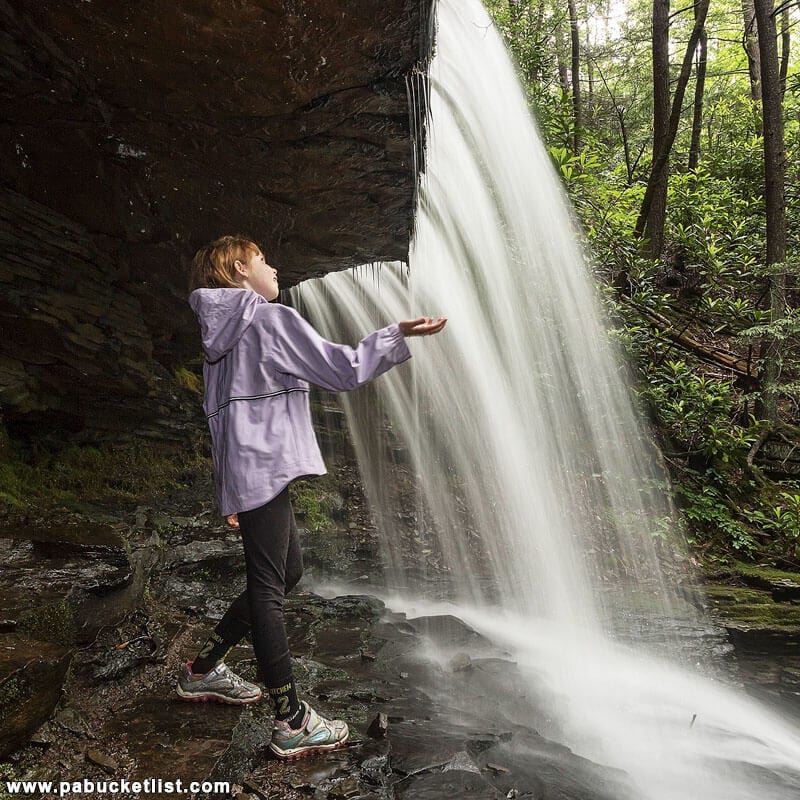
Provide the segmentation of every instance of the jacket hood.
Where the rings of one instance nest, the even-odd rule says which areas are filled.
[[[226,288],[196,289],[189,295],[189,303],[200,323],[203,349],[209,362],[216,362],[232,350],[252,323],[257,307],[267,301],[256,293],[248,289]]]

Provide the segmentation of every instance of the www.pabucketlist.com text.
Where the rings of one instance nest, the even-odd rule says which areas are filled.
[[[10,797],[31,795],[44,798],[52,797],[87,796],[130,797],[136,795],[174,794],[190,796],[199,793],[211,793],[224,796],[230,794],[230,782],[212,781],[198,781],[166,780],[159,778],[149,778],[141,780],[115,779],[109,780],[91,780],[87,779],[68,781],[5,781],[6,792]]]

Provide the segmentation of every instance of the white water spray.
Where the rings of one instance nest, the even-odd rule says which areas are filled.
[[[680,616],[684,624],[699,625],[662,577],[661,562],[673,549],[662,544],[677,524],[665,496],[657,456],[633,409],[624,369],[610,344],[565,197],[538,134],[504,48],[479,0],[440,0],[436,55],[430,71],[426,172],[420,184],[408,273],[400,265],[384,265],[376,277],[339,274],[303,286],[296,296],[316,325],[332,339],[350,340],[377,326],[422,313],[449,316],[447,331],[431,340],[412,342],[413,367],[394,370],[374,385],[395,434],[405,444],[416,481],[423,542],[451,571],[446,590],[460,617],[509,650],[537,684],[546,687],[562,739],[575,752],[628,771],[647,800],[757,800],[788,797],[799,788],[800,736],[789,725],[708,679],[611,641],[608,637],[635,618],[644,633]],[[344,398],[367,489],[386,538],[392,585],[409,588],[400,548],[392,545],[394,520],[399,513],[379,464],[387,442],[378,436],[373,394]]]

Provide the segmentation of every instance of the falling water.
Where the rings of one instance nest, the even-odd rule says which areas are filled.
[[[628,771],[647,800],[756,800],[800,796],[800,737],[791,725],[743,698],[696,664],[700,651],[678,647],[665,628],[703,632],[704,621],[683,603],[674,588],[682,572],[678,522],[667,501],[658,456],[636,413],[624,365],[611,343],[566,199],[543,146],[502,43],[478,0],[439,0],[436,51],[424,100],[429,110],[426,168],[418,189],[414,234],[408,267],[396,264],[335,275],[303,285],[294,297],[328,337],[346,341],[394,320],[425,314],[450,318],[444,334],[411,342],[413,362],[382,377],[367,393],[355,393],[344,400],[367,489],[387,545],[388,581],[398,607],[419,600],[427,585],[433,601],[448,601],[442,613],[454,613],[511,652],[544,696],[556,736],[579,754]],[[425,570],[409,571],[397,532],[399,517],[414,518],[423,560],[444,565],[447,581],[425,581]],[[404,452],[416,497],[391,482],[403,469],[386,472],[386,451]],[[679,653],[670,663],[664,651]]]

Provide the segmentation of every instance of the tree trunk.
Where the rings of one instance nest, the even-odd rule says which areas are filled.
[[[555,27],[556,51],[556,56],[560,87],[565,98],[569,96],[571,90],[569,76],[569,70],[564,57],[565,47],[564,32],[562,26],[562,19],[558,19]]]
[[[697,0],[694,24],[683,59],[670,110],[669,97],[668,29],[669,23],[669,0],[654,0],[653,13],[654,133],[653,159],[650,175],[635,228],[635,235],[648,238],[648,253],[653,258],[659,258],[663,248],[669,156],[678,130],[685,92],[691,72],[694,57],[705,23],[709,0]],[[667,120],[664,124],[665,105]]]
[[[696,67],[696,77],[693,113],[692,133],[688,164],[690,170],[697,169],[699,162],[703,112],[705,80],[707,67],[707,34],[704,27],[700,34],[698,55]],[[695,16],[698,10],[696,5],[695,10]]]
[[[668,150],[667,145],[670,112],[669,77],[669,0],[653,0],[652,53],[653,93],[653,164],[645,196],[647,207],[642,207],[636,226],[636,232],[639,237],[646,236],[649,241],[648,251],[651,257],[658,258],[663,250],[663,233],[665,224],[668,164]],[[656,164],[663,153],[665,156],[662,168],[655,169]]]
[[[788,3],[784,2],[781,11],[781,49],[780,72],[780,83],[781,99],[785,95],[791,45],[789,7]]]
[[[759,57],[758,38],[758,27],[755,14],[754,0],[742,0],[742,6],[744,26],[744,48],[747,54],[750,83],[750,94],[753,105],[754,103],[755,132],[759,137],[762,133],[762,127],[760,110],[761,98],[761,69]]]
[[[582,121],[582,110],[580,76],[580,35],[576,5],[576,0],[568,0],[568,6],[570,22],[571,40],[571,79],[573,114],[573,151],[576,155],[580,152]]]
[[[608,84],[601,68],[597,64],[597,70],[601,81],[609,97],[614,109],[619,124],[625,161],[628,187],[633,184],[633,174],[634,166],[632,160],[630,145],[627,128],[625,120],[625,110],[620,104]]]
[[[755,0],[755,12],[757,21],[762,91],[766,225],[766,266],[776,265],[775,270],[769,272],[770,322],[775,324],[786,316],[786,275],[780,266],[785,262],[786,252],[785,185],[785,157],[783,115],[776,28],[773,0]],[[769,336],[764,343],[764,368],[759,415],[774,425],[778,423],[778,387],[782,364],[782,347],[778,337]]]
[[[584,119],[589,118],[590,124],[594,121],[596,113],[596,107],[594,94],[595,82],[593,59],[590,57],[593,49],[590,37],[589,19],[585,16],[586,30],[586,37],[585,54],[587,82],[587,101],[584,106],[588,109],[588,114],[584,112]]]

